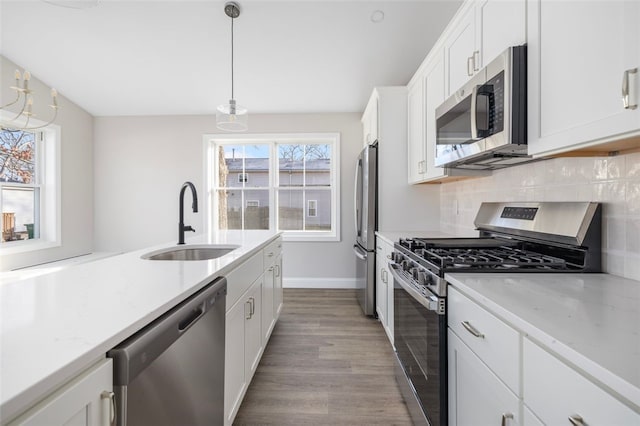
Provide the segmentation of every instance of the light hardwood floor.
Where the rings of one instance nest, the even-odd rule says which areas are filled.
[[[357,302],[354,290],[284,289],[284,308],[233,425],[412,425],[410,417],[395,380],[393,350],[380,323],[373,319],[364,317]]]

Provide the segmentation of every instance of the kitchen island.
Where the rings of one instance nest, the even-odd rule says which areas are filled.
[[[278,233],[270,231],[228,231],[216,233],[208,238],[203,237],[191,239],[187,243],[238,245],[237,249],[217,259],[197,261],[156,261],[141,259],[142,254],[174,245],[169,243],[59,270],[18,280],[13,273],[8,277],[0,276],[0,403],[0,423],[5,424],[68,381],[104,357],[106,352],[218,277],[226,275],[278,238]]]

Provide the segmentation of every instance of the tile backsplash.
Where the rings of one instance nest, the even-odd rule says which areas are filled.
[[[495,171],[491,176],[441,184],[441,231],[456,234],[466,234],[474,230],[473,221],[481,202],[486,201],[594,201],[603,203],[603,270],[608,273],[640,281],[640,152],[610,157],[560,158],[545,160]]]

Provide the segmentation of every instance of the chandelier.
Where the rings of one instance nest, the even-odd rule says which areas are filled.
[[[27,71],[22,72],[15,70],[15,85],[10,87],[16,94],[15,99],[11,102],[1,107],[0,111],[6,111],[8,116],[14,118],[2,119],[2,128],[9,130],[36,130],[47,126],[52,123],[56,119],[58,108],[57,98],[58,94],[55,88],[51,88],[51,104],[49,105],[53,110],[53,114],[49,121],[40,124],[41,120],[36,124],[30,126],[30,122],[36,115],[33,111],[33,90],[28,86],[32,75]],[[20,110],[16,114],[15,109],[9,110],[7,108],[21,104]]]
[[[231,98],[228,104],[219,105],[216,112],[216,118],[217,128],[221,130],[236,132],[246,131],[248,127],[248,112],[246,108],[236,104],[234,97],[234,58],[233,27],[234,20],[240,15],[240,9],[238,4],[234,2],[227,2],[224,8],[225,14],[231,18]]]

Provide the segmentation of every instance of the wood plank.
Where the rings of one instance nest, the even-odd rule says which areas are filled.
[[[379,321],[363,316],[357,301],[355,290],[333,289],[284,289],[284,308],[235,420],[236,425],[412,425],[410,417],[395,380],[393,350]]]

